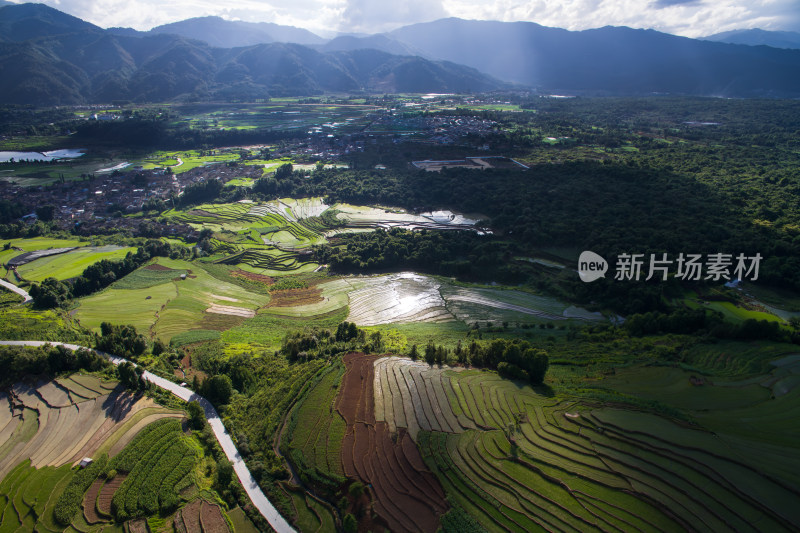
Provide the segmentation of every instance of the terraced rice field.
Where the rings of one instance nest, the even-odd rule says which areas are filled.
[[[475,371],[445,372],[438,378],[449,377],[451,388],[445,390],[454,413],[472,421],[477,429],[464,429],[458,433],[419,431],[417,439],[427,466],[436,473],[449,495],[489,530],[533,530],[608,531],[695,530],[702,531],[749,530],[790,531],[800,518],[800,510],[794,503],[800,495],[798,484],[753,466],[751,460],[713,433],[647,413],[543,397],[531,389],[500,378],[491,373]],[[422,378],[437,379],[436,374],[419,373]]]
[[[446,511],[448,507],[441,485],[425,466],[417,448],[408,433],[401,429],[394,439],[386,423],[375,420],[373,388],[375,356],[353,353],[344,356],[346,371],[342,381],[341,391],[336,401],[336,408],[346,422],[347,426],[342,446],[342,462],[346,476],[361,480],[368,488],[374,502],[373,508],[382,522],[392,531],[414,531],[433,532],[438,528],[440,515]]]
[[[53,508],[58,497],[72,477],[71,465],[65,465],[58,468],[52,467],[33,468],[28,461],[23,461],[7,474],[0,483],[0,531],[39,531],[43,533],[63,531],[63,527],[57,525],[53,516]]]
[[[440,293],[441,283],[430,277],[411,273],[401,273],[358,280],[357,288],[349,293],[350,309],[348,321],[364,326],[397,322],[439,322],[455,320],[454,316],[447,310],[446,303]]]
[[[395,433],[400,428],[405,428],[412,439],[416,441],[419,431],[433,431],[451,433],[461,433],[469,429],[476,429],[475,422],[464,416],[461,410],[455,411],[449,399],[455,396],[446,368],[433,367],[421,362],[416,362],[409,359],[389,356],[376,359],[374,365],[374,387],[375,417],[377,421],[386,422],[390,432]]]
[[[112,392],[92,390],[72,380],[66,379],[55,382],[41,383],[35,388],[19,384],[15,385],[8,395],[3,395],[0,399],[2,418],[0,423],[6,426],[2,433],[3,441],[0,456],[0,479],[24,459],[30,460],[33,467],[58,466],[74,463],[82,451],[93,452],[91,444],[96,433],[106,430],[103,426],[108,419],[118,422],[124,418],[126,403],[129,410],[131,405],[130,396],[120,389]],[[119,408],[114,404],[119,400]]]
[[[339,476],[343,475],[341,456],[341,448],[346,426],[344,420],[334,408],[339,383],[344,372],[344,368],[335,368],[326,374],[308,394],[301,405],[296,415],[297,424],[292,432],[289,444],[290,450],[298,450],[302,455],[305,466],[316,468],[321,471]]]
[[[399,228],[408,229],[465,230],[474,230],[477,223],[486,217],[482,215],[465,215],[443,210],[414,214],[402,209],[390,207],[377,207],[357,206],[341,203],[332,206],[337,212],[336,217],[344,223],[348,228],[383,229]]]
[[[140,399],[136,401],[122,388],[117,388],[115,383],[105,383],[91,376],[76,375],[72,377],[41,383],[35,388],[19,384],[15,385],[8,395],[0,395],[0,479],[22,461],[29,460],[31,465],[36,468],[51,466],[73,465],[83,457],[96,455],[104,443],[115,436],[118,440],[129,427],[129,423],[141,412],[157,415],[171,414],[168,410],[157,408],[150,399]]]
[[[362,207],[345,204],[327,205],[322,198],[297,199],[286,198],[259,204],[243,201],[232,204],[205,204],[187,211],[168,211],[164,215],[176,221],[187,223],[198,229],[206,228],[218,233],[217,238],[211,240],[216,262],[237,265],[259,274],[275,275],[313,271],[318,265],[309,261],[307,254],[311,246],[327,242],[327,238],[339,233],[355,231],[370,231],[378,228],[439,229],[474,230],[479,216],[471,218],[447,211],[438,211],[416,215],[396,208]],[[325,222],[325,212],[338,218],[339,223]]]
[[[165,416],[182,416],[182,412],[176,413],[157,406],[149,399],[136,400],[114,382],[104,382],[93,376],[76,374],[69,377],[30,386],[18,383],[7,393],[0,396],[0,503],[3,507],[0,522],[0,531],[38,531],[45,532],[64,531],[64,527],[57,524],[53,512],[57,500],[73,477],[75,464],[83,457],[99,457],[115,444],[129,442],[140,429],[140,423],[148,424]],[[68,531],[121,531],[119,527],[109,522],[112,496],[126,478],[123,474],[109,481],[98,480],[91,485],[83,499],[83,511],[76,514]]]
[[[398,323],[437,323],[461,321],[467,324],[490,321],[498,324],[507,321],[517,323],[532,323],[563,320],[598,321],[606,320],[602,315],[585,311],[550,298],[542,297],[519,291],[455,286],[451,281],[408,272],[366,277],[349,277],[319,284],[315,287],[320,291],[317,301],[294,306],[277,306],[264,309],[266,313],[296,317],[318,316],[348,307],[348,321],[364,326]]]

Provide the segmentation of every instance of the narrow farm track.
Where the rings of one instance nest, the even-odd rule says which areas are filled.
[[[32,301],[32,299],[27,291],[16,286],[11,283],[4,280],[0,279],[0,284],[7,289],[18,294],[24,298],[23,304],[26,304]]]
[[[295,531],[268,500],[252,476],[224,426],[221,419],[213,406],[206,399],[187,388],[178,385],[170,381],[145,371],[143,375],[144,379],[186,401],[197,401],[204,409],[208,422],[227,457],[233,464],[234,470],[253,504],[278,533],[291,533]],[[35,341],[0,341],[0,345],[29,346],[59,345],[72,350],[77,350],[84,347],[71,344],[57,342]],[[113,364],[117,365],[127,361],[123,358],[101,352],[97,352],[110,360]]]

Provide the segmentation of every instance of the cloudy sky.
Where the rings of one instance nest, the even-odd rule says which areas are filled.
[[[530,21],[545,25],[576,30],[612,25],[654,29],[683,36],[697,37],[734,29],[759,27],[764,29],[800,31],[800,0],[469,0],[153,0],[41,0],[46,4],[104,27],[122,26],[145,30],[158,25],[197,16],[216,15],[231,19],[273,22],[307,28],[318,33],[337,31],[375,33],[412,23],[428,21],[449,16],[471,19],[513,21]]]

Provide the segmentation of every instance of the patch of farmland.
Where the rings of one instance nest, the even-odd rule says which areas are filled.
[[[56,526],[53,511],[57,498],[71,478],[73,473],[69,466],[33,468],[28,461],[22,461],[0,481],[0,529],[4,531],[62,531],[63,527]]]
[[[135,252],[137,248],[113,246],[104,246],[100,247],[83,247],[72,249],[65,253],[36,258],[19,267],[17,272],[26,280],[38,282],[50,277],[62,280],[78,276],[89,266],[102,260],[116,260],[123,259],[128,252]],[[51,250],[44,250],[39,252],[32,252],[36,254],[53,251]]]
[[[89,376],[75,376],[83,385],[68,378],[60,379],[56,382],[43,382],[34,388],[17,385],[12,389],[10,396],[3,396],[1,413],[10,412],[12,416],[6,421],[5,428],[0,434],[0,479],[22,460],[29,460],[33,467],[71,465],[85,456],[92,456],[106,439],[135,415],[143,407],[153,405],[150,400],[142,399],[134,401],[131,395],[122,389],[106,390],[99,379]],[[0,423],[8,416],[1,414]]]
[[[453,315],[448,311],[439,291],[441,284],[431,277],[406,272],[397,274],[360,279],[357,283],[361,286],[349,294],[350,311],[348,321],[364,326],[397,322],[439,322],[455,320]]]
[[[342,462],[346,476],[360,480],[367,486],[373,500],[373,509],[384,526],[393,531],[411,531],[434,532],[439,526],[439,516],[447,510],[448,506],[442,487],[424,465],[417,447],[404,429],[393,439],[385,422],[376,421],[374,411],[374,363],[377,357],[354,353],[349,353],[342,359],[347,367],[336,403],[336,408],[346,422],[346,430],[342,445]]]
[[[156,263],[140,268],[117,281],[112,286],[113,289],[125,289],[129,290],[140,289],[145,289],[180,279],[182,275],[187,275],[189,271],[184,269],[156,268],[162,266]]]
[[[483,288],[468,288],[445,284],[441,290],[442,296],[446,300],[448,309],[460,320],[470,323],[480,320],[511,321],[526,321],[534,317],[541,320],[563,320],[567,319],[596,320],[604,320],[603,314],[589,312],[548,297],[539,296],[520,291]]]
[[[88,243],[73,239],[69,240],[63,239],[54,239],[46,237],[36,237],[25,239],[13,239],[11,247],[7,250],[0,250],[0,263],[7,264],[17,257],[23,254],[34,251],[63,248],[73,248],[87,245]]]
[[[251,207],[249,214],[260,216],[264,216],[270,213],[278,215],[295,222],[312,217],[318,217],[331,206],[325,205],[324,198],[312,198],[296,199],[286,198],[275,200]]]
[[[344,420],[334,408],[338,388],[344,369],[339,365],[326,373],[314,387],[310,390],[297,411],[296,424],[291,432],[289,443],[290,452],[296,463],[302,461],[304,468],[315,468],[322,472],[328,472],[339,476],[343,475],[341,459],[341,447],[345,429]],[[299,458],[295,456],[299,452],[303,456]]]
[[[184,507],[176,514],[175,523],[178,524],[180,518],[180,524],[183,529],[176,527],[176,530],[180,530],[188,532],[201,531],[201,519],[200,515],[203,502],[203,499],[196,499]]]
[[[96,479],[89,488],[84,497],[82,505],[85,520],[89,524],[95,524],[105,521],[105,518],[98,513],[97,507],[98,497],[105,480],[100,479]]]
[[[800,488],[753,464],[749,456],[727,445],[724,436],[679,424],[656,415],[614,408],[592,408],[577,402],[543,397],[527,386],[521,387],[486,371],[447,372],[455,393],[453,409],[474,420],[478,429],[455,434],[420,431],[417,439],[427,464],[437,475],[450,496],[488,529],[605,531],[612,530],[791,530],[800,510],[790,502],[800,496]],[[761,448],[760,457],[766,460],[765,448]],[[783,453],[772,459],[781,462]]]
[[[352,278],[348,279],[345,278],[319,284],[316,288],[321,291],[319,295],[321,299],[316,302],[293,306],[270,306],[262,310],[262,312],[286,316],[297,317],[310,317],[330,313],[348,306],[349,300],[348,294],[355,288],[359,286],[360,280]]]
[[[358,206],[340,203],[331,207],[337,211],[336,218],[340,220],[347,226],[353,228],[380,228],[387,229],[394,228],[413,229],[462,230],[475,230],[476,223],[485,217],[478,215],[468,216],[443,210],[428,212],[417,215],[398,208],[393,208]]]
[[[102,322],[109,322],[117,324],[129,324],[135,326],[139,332],[147,332],[157,318],[157,314],[166,303],[174,299],[177,295],[177,289],[174,283],[169,282],[143,289],[116,289],[112,287],[79,300],[80,307],[74,311],[74,315],[83,327],[98,331]]]
[[[14,257],[7,262],[8,267],[16,266],[17,268],[41,258],[67,253],[75,249],[75,247],[67,247],[65,248],[53,248],[37,250],[23,253]]]
[[[176,334],[195,329],[225,329],[230,326],[230,321],[218,320],[220,315],[242,319],[254,316],[256,309],[269,303],[269,296],[248,290],[238,285],[214,278],[199,265],[184,261],[159,258],[156,264],[141,268],[119,282],[123,282],[130,276],[140,276],[134,279],[133,286],[138,286],[153,279],[170,278],[167,282],[146,288],[118,289],[113,287],[81,300],[81,306],[74,314],[85,327],[97,330],[102,322],[110,322],[114,324],[132,324],[142,333],[151,333],[167,342]],[[179,273],[189,273],[185,279],[180,278]]]
[[[193,469],[198,459],[197,450],[189,443],[183,434],[181,423],[174,419],[164,419],[148,425],[116,456],[106,465],[106,471],[129,474],[112,498],[111,510],[116,521],[123,521],[142,516],[148,516],[158,513],[166,514],[177,508],[180,502],[176,487]]]
[[[349,308],[348,320],[362,326],[395,323],[444,322],[458,320],[469,324],[481,321],[502,322],[506,321],[523,322],[575,319],[592,320],[604,320],[602,315],[589,313],[551,298],[543,297],[520,291],[456,286],[449,281],[409,272],[381,276],[349,278],[336,286],[343,289],[348,282],[353,289],[348,292]],[[326,284],[322,284],[323,291]]]
[[[200,514],[202,529],[203,533],[229,533],[230,530],[223,516],[219,506],[215,504],[211,504],[205,501],[203,501]]]
[[[398,357],[381,357],[374,362],[374,378],[375,419],[386,423],[390,432],[394,433],[404,427],[415,441],[420,430],[459,433],[477,426],[463,416],[460,421],[454,410],[450,400],[455,394],[451,387],[450,380],[444,376],[447,368],[432,367],[424,363]]]
[[[112,478],[105,481],[100,488],[100,489],[96,502],[96,510],[104,517],[111,517],[111,504],[113,496],[116,491],[122,484],[125,480],[127,476],[124,474],[117,474]]]

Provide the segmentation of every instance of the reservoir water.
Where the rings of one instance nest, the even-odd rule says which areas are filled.
[[[29,152],[7,151],[0,151],[0,163],[7,163],[12,159],[16,162],[24,160],[33,161],[50,161],[60,159],[76,158],[84,155],[85,151],[82,149],[63,149],[54,151],[42,152]]]

